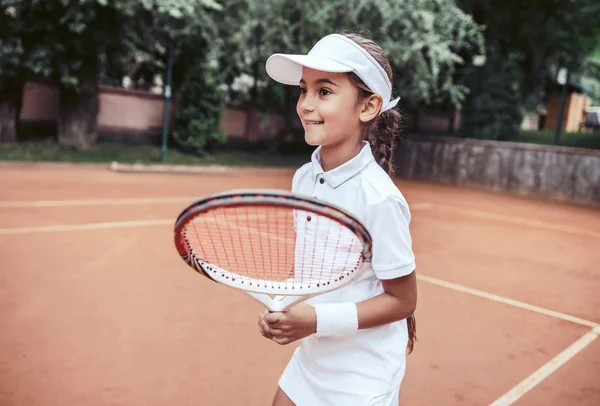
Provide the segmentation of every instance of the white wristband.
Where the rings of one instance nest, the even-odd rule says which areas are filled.
[[[338,336],[348,334],[358,330],[358,311],[355,303],[351,302],[346,302],[342,303],[332,303],[314,304],[317,322],[316,333],[316,337]]]

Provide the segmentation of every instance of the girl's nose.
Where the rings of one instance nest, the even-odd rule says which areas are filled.
[[[309,112],[314,111],[314,104],[311,99],[310,95],[305,95],[299,103],[300,105],[300,109],[304,112]]]

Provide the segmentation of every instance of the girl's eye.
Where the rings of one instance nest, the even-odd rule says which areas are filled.
[[[306,88],[301,87],[300,90],[300,94],[306,94],[307,90]]]
[[[319,92],[321,96],[327,96],[332,93],[330,90],[323,88],[319,90],[321,91]]]

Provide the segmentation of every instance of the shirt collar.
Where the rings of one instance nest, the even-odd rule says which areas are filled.
[[[366,166],[374,160],[370,146],[367,141],[363,141],[363,146],[360,152],[353,158],[341,165],[329,171],[325,172],[320,163],[320,152],[321,148],[320,146],[311,154],[312,172],[313,182],[320,174],[332,188],[336,188],[357,174]]]

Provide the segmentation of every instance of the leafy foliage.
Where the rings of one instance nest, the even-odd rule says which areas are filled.
[[[27,20],[31,16],[39,15],[32,3],[21,0],[7,0],[0,3],[0,139],[17,140],[17,124],[21,108],[22,94],[26,80],[33,76],[45,76],[50,74],[50,54],[43,41],[43,24],[29,24]]]
[[[192,152],[199,155],[203,155],[217,145],[222,143],[226,140],[226,136],[219,128],[221,118],[225,108],[225,95],[221,87],[222,79],[217,68],[200,59],[195,66],[187,72],[182,84],[177,101],[178,106],[175,114],[173,139],[178,147],[186,152]]]
[[[80,86],[80,76],[78,68],[85,64],[86,60],[97,58],[116,64],[127,65],[132,63],[135,59],[155,62],[154,71],[159,72],[163,69],[166,61],[166,49],[176,41],[183,42],[196,35],[200,31],[207,31],[204,27],[210,27],[211,22],[206,9],[217,10],[221,7],[212,0],[60,0],[57,5],[59,17],[53,31],[62,33],[55,43],[54,58],[61,83],[67,86]],[[37,0],[47,3],[56,3],[57,0]],[[112,58],[122,58],[116,61]]]
[[[553,87],[559,66],[569,67],[573,81],[582,73],[584,61],[597,45],[600,37],[600,27],[595,18],[600,12],[600,2],[593,0],[566,1],[557,0],[506,1],[500,0],[457,0],[457,4],[466,12],[471,14],[476,22],[485,26],[485,39],[489,61],[482,70],[477,103],[476,136],[499,139],[511,136],[521,123],[524,112],[534,110],[543,100],[546,89]]]
[[[596,57],[592,56],[586,60],[583,69],[580,81],[583,87],[588,95],[592,100],[593,105],[600,105],[600,56]]]
[[[334,32],[357,32],[369,35],[386,50],[395,74],[394,86],[405,108],[429,106],[447,109],[470,107],[467,97],[476,77],[471,61],[473,55],[486,54],[488,63],[481,69],[475,117],[476,135],[487,138],[510,138],[517,132],[523,112],[535,108],[543,98],[545,89],[555,81],[557,68],[564,65],[570,67],[573,84],[579,81],[600,101],[600,64],[587,57],[597,47],[600,29],[593,16],[600,15],[600,3],[596,0],[535,0],[518,2],[498,0],[227,0],[3,0],[0,4],[0,104],[19,105],[23,83],[32,78],[52,79],[61,85],[60,137],[71,137],[73,131],[84,131],[83,139],[94,140],[98,82],[119,85],[123,76],[131,76],[136,87],[147,89],[155,78],[165,74],[168,52],[174,53],[173,86],[178,108],[173,135],[178,145],[198,151],[222,140],[218,127],[224,96],[218,85],[225,83],[228,97],[234,102],[251,103],[262,109],[294,116],[294,89],[273,82],[265,75],[264,62],[274,52],[305,53],[324,35]]]
[[[24,55],[23,42],[19,35],[15,35],[23,30],[23,23],[15,6],[17,1],[7,1],[0,6],[0,92],[4,88],[17,77],[21,75],[21,67]]]
[[[490,57],[487,63],[494,68],[494,75],[484,75],[479,86],[482,91],[481,96],[475,100],[475,114],[465,116],[466,125],[473,116],[473,127],[478,130],[474,134],[477,138],[501,140],[513,138],[519,133],[522,116],[518,107],[520,102],[519,97],[519,85],[522,80],[522,73],[519,67],[519,58],[512,54],[506,59],[500,57],[492,48],[488,48]],[[466,112],[470,113],[471,106],[467,106]]]
[[[465,98],[467,90],[458,74],[460,68],[470,61],[472,55],[485,53],[481,27],[473,22],[472,17],[456,7],[454,1],[446,0],[428,0],[378,1],[352,0],[347,3],[347,9],[343,24],[350,27],[364,24],[371,28],[371,35],[387,52],[395,74],[395,86],[403,97],[414,107],[425,105],[460,107]]]
[[[23,81],[29,77],[54,79],[60,84],[61,104],[59,124],[59,139],[76,146],[85,146],[94,141],[98,83],[105,71],[126,71],[125,65],[136,57],[151,55],[153,60],[164,61],[165,49],[174,46],[175,40],[184,42],[205,31],[204,26],[210,26],[209,10],[219,10],[221,6],[213,0],[11,0],[2,2],[0,41],[9,45],[0,47],[0,90],[17,75]]]

